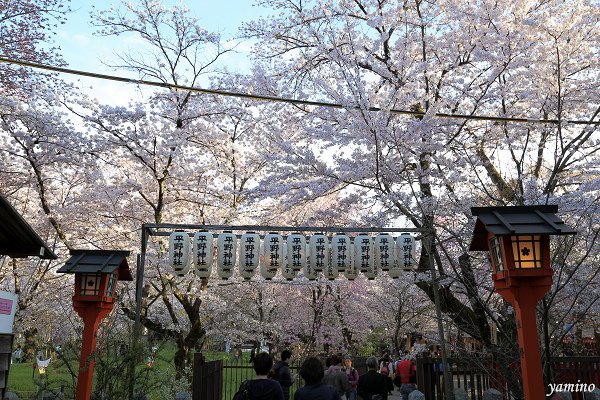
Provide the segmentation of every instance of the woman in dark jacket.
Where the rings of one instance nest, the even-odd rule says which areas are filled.
[[[309,357],[303,363],[300,370],[300,374],[305,382],[305,386],[297,390],[294,396],[294,400],[340,400],[337,390],[331,386],[326,385],[321,382],[324,376],[324,366],[318,358],[314,357]]]
[[[366,365],[367,363],[368,372],[359,378],[357,390],[359,395],[361,396],[363,400],[387,400],[388,396],[388,385],[385,377],[377,372],[378,365],[377,358],[372,356],[367,359]]]
[[[241,398],[242,399],[248,398],[252,400],[284,400],[283,392],[279,383],[266,377],[273,365],[273,358],[267,353],[260,353],[253,358],[253,366],[257,376],[251,380],[244,381],[240,387],[234,398],[235,399]]]

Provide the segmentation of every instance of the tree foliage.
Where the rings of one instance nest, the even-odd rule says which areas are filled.
[[[145,1],[92,13],[100,34],[110,38],[133,35],[144,44],[108,64],[166,84],[205,85],[225,90],[334,102],[341,108],[291,105],[201,94],[175,89],[150,93],[145,100],[118,107],[89,98],[75,91],[50,90],[29,103],[6,97],[1,99],[0,174],[3,192],[46,222],[47,237],[65,247],[138,248],[141,223],[263,224],[301,226],[399,226],[436,229],[431,253],[422,236],[418,272],[392,282],[382,274],[376,280],[295,282],[232,279],[226,283],[172,275],[166,270],[165,241],[151,240],[148,250],[142,313],[143,326],[178,343],[177,364],[183,371],[193,349],[201,349],[207,333],[236,343],[264,341],[281,346],[295,344],[308,352],[357,349],[371,331],[381,333],[398,347],[405,333],[430,326],[434,285],[427,271],[432,263],[440,275],[441,309],[454,328],[481,341],[488,350],[508,356],[516,355],[512,309],[494,292],[485,256],[468,252],[474,221],[469,207],[491,205],[559,204],[560,216],[578,231],[578,236],[552,239],[554,284],[538,310],[546,349],[553,355],[561,351],[564,323],[595,321],[600,311],[598,288],[600,180],[598,118],[598,6],[591,0],[527,2],[438,0],[397,2],[368,0],[338,1],[265,0],[260,3],[279,11],[276,16],[244,25],[242,34],[257,41],[253,69],[247,76],[233,76],[216,69],[217,61],[231,49],[223,46],[219,36],[202,29],[186,9]],[[506,120],[472,120],[436,117],[436,113],[505,116]],[[133,318],[132,291],[123,296],[120,311]],[[515,123],[509,118],[554,119],[559,123]],[[53,278],[50,265],[37,271],[44,286]],[[423,117],[398,114],[391,109],[423,111]],[[489,326],[499,326],[499,344],[493,344]],[[12,282],[8,262],[3,261],[3,282]],[[586,124],[569,124],[568,120],[590,121]]]
[[[5,58],[34,62],[52,65],[65,65],[56,48],[51,47],[52,39],[59,25],[66,21],[66,15],[69,11],[69,0],[42,0],[20,1],[3,0],[0,4],[0,55]],[[5,93],[22,94],[48,78],[45,74],[36,73],[29,69],[1,63],[0,68],[0,83]]]

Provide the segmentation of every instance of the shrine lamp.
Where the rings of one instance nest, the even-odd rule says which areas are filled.
[[[557,205],[540,205],[536,206],[491,207],[472,207],[472,214],[477,217],[470,249],[472,251],[488,251],[491,259],[494,287],[499,294],[512,305],[515,311],[515,320],[517,329],[524,400],[538,400],[546,397],[537,329],[536,306],[551,287],[553,271],[551,265],[549,235],[571,235],[577,232],[565,225],[561,219],[554,214],[558,211]]]
[[[497,278],[509,276],[543,275],[551,273],[550,258],[550,235],[576,235],[576,231],[564,224],[562,220],[554,214],[558,211],[558,205],[541,205],[539,206],[484,207],[475,207],[471,209],[473,216],[477,216],[476,224],[470,249],[472,251],[488,251],[491,260],[492,274]]]
[[[65,273],[71,273],[75,275],[75,290],[73,298],[74,302],[105,302],[110,303],[114,302],[117,284],[118,280],[125,281],[133,281],[126,259],[130,253],[129,251],[101,250],[71,250],[71,258],[56,272]]]
[[[80,366],[75,396],[75,400],[90,400],[93,377],[94,360],[93,355],[96,349],[96,343],[98,327],[101,321],[110,313],[113,308],[118,281],[133,281],[127,262],[130,251],[108,250],[72,250],[70,259],[57,272],[75,274],[75,289],[73,297],[73,307],[83,320],[84,326],[82,341],[82,347],[80,355]]]

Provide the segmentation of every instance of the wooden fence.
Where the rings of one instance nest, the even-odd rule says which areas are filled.
[[[511,369],[520,375],[519,364],[509,365],[501,365],[490,358],[451,358],[447,359],[452,378],[454,388],[461,388],[466,391],[470,400],[482,400],[484,391],[490,388],[494,388],[505,394],[505,399],[519,398],[519,394],[511,393],[506,374],[507,368]],[[600,357],[558,357],[551,360],[552,379],[549,383],[558,384],[593,384],[600,388]],[[424,393],[427,400],[445,400],[443,370],[440,358],[420,357],[417,360],[417,385],[420,391]],[[572,392],[573,400],[583,400],[582,393]]]
[[[587,356],[581,357],[574,356],[568,357],[552,358],[551,363],[552,379],[554,384],[593,384],[597,387],[600,387],[600,357],[591,357]],[[573,393],[573,400],[582,400],[583,398],[581,391]]]
[[[192,388],[192,400],[222,400],[223,384],[223,360],[221,360],[206,362],[201,353],[194,353],[194,366]]]
[[[448,358],[447,360],[452,378],[454,388],[463,388],[472,400],[483,398],[483,392],[491,387],[497,386],[492,384],[491,385],[489,371],[484,366],[468,359],[456,358]],[[426,399],[438,400],[445,399],[443,370],[441,358],[417,357],[417,386],[420,391],[425,394]]]
[[[466,391],[470,400],[482,400],[484,391],[493,387],[504,393],[506,400],[520,397],[511,392],[506,377],[507,367],[519,375],[519,365],[501,365],[490,358],[481,357],[477,358],[448,358],[454,388],[461,388]],[[201,354],[197,352],[194,361],[193,400],[231,400],[242,382],[248,379],[252,379],[255,375],[251,364],[226,363],[222,360],[205,362]],[[600,357],[562,357],[552,359],[551,366],[553,373],[552,384],[593,384],[600,388]],[[444,400],[444,380],[440,358],[418,357],[417,362],[417,386],[425,395],[427,400]],[[291,372],[298,377],[290,389],[291,398],[298,387],[304,384],[299,376],[301,360],[295,360],[290,365]],[[354,365],[361,375],[366,372],[365,358],[354,359]],[[574,392],[572,400],[583,400],[581,393]]]
[[[193,400],[231,400],[243,381],[254,378],[255,374],[251,363],[229,362],[222,360],[209,362],[205,362],[201,354],[196,352],[194,360],[193,385]],[[294,382],[290,389],[290,399],[298,388],[304,385],[303,380],[299,377],[299,372],[302,360],[293,360],[289,365],[292,375],[297,376]],[[354,359],[354,366],[361,375],[366,372],[366,358],[362,357],[358,357]]]

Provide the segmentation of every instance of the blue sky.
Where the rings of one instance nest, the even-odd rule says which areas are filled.
[[[89,14],[93,5],[98,9],[108,9],[112,3],[116,6],[121,3],[117,1],[87,0],[72,0],[71,5],[73,12],[67,16],[67,22],[59,27],[55,45],[60,46],[62,54],[69,68],[90,71],[129,76],[126,71],[115,71],[102,64],[102,61],[116,60],[115,53],[126,50],[127,42],[113,37],[97,37],[93,35],[95,28],[89,24],[90,19]],[[191,10],[193,15],[199,19],[199,23],[208,30],[220,33],[225,41],[234,37],[238,28],[242,23],[268,14],[270,10],[253,5],[254,0],[197,0],[184,2]],[[88,87],[92,86],[96,96],[105,98],[109,96],[119,103],[124,103],[124,93],[135,91],[132,84],[128,91],[121,83],[93,80],[86,78],[76,78],[63,75],[64,79],[71,81],[78,80]],[[244,54],[231,55],[224,59],[224,63],[232,70],[238,70],[249,64]],[[171,5],[176,2],[164,0],[162,4]],[[243,50],[245,46],[238,46],[237,50]]]

